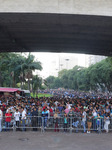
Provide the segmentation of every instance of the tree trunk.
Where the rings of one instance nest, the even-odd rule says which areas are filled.
[[[13,78],[13,86],[15,89],[15,83],[16,83],[15,79],[15,75]]]
[[[22,89],[23,89],[22,80],[20,78],[21,88]]]
[[[0,71],[0,88],[2,84],[2,75]]]
[[[28,77],[28,89],[30,92],[30,81]]]

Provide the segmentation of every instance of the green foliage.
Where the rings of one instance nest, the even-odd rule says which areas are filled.
[[[52,89],[53,88],[58,88],[62,86],[62,83],[60,78],[52,76],[49,76],[46,80],[48,87]]]
[[[65,69],[62,70],[58,72],[58,77],[60,78],[68,71]]]
[[[21,54],[13,53],[0,53],[0,82],[0,86],[5,87],[18,87],[24,88],[26,89],[25,85],[29,86],[26,88],[30,90],[30,86],[31,82],[30,80],[33,80],[33,71],[38,70],[42,70],[42,67],[40,62],[39,61],[35,61],[35,57],[29,53],[30,54],[26,57],[22,56]],[[37,85],[40,86],[41,83],[37,84],[36,82],[37,79],[36,78],[33,84],[34,88],[37,88]]]
[[[54,88],[54,83],[55,77],[53,76],[49,76],[46,80],[47,84],[49,88]]]
[[[33,94],[37,94],[38,88],[40,88],[41,90],[42,84],[42,78],[39,78],[36,74],[34,77],[33,75],[32,82],[31,80]]]
[[[43,93],[45,94],[40,93],[36,94],[38,95],[31,93],[31,97],[35,97],[33,98],[39,97],[37,98],[42,97],[52,97],[52,95],[51,94],[47,94]]]

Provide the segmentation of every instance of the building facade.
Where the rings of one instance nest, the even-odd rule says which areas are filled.
[[[85,55],[85,67],[89,67],[91,65],[101,61],[106,58],[106,56],[92,55]]]

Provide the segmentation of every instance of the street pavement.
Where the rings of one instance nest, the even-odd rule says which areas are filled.
[[[63,133],[59,132],[59,133],[52,132],[48,132],[42,133],[38,131],[39,132],[28,131],[30,132],[1,132],[0,135],[0,150],[60,150],[101,150],[112,150],[112,133],[107,133],[109,134],[103,133],[99,134],[95,133],[86,134],[82,133]]]

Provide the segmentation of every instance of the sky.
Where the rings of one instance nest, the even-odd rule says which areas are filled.
[[[58,75],[58,71],[62,70],[63,69],[72,69],[74,66],[74,64],[81,66],[84,66],[85,68],[85,54],[81,54],[67,53],[49,53],[35,52],[30,53],[34,55],[36,60],[40,61],[42,64],[43,69],[40,73],[40,71],[38,71],[34,74],[37,74],[43,78],[46,78],[51,75],[57,76]],[[70,59],[69,60],[67,63],[66,59]]]

